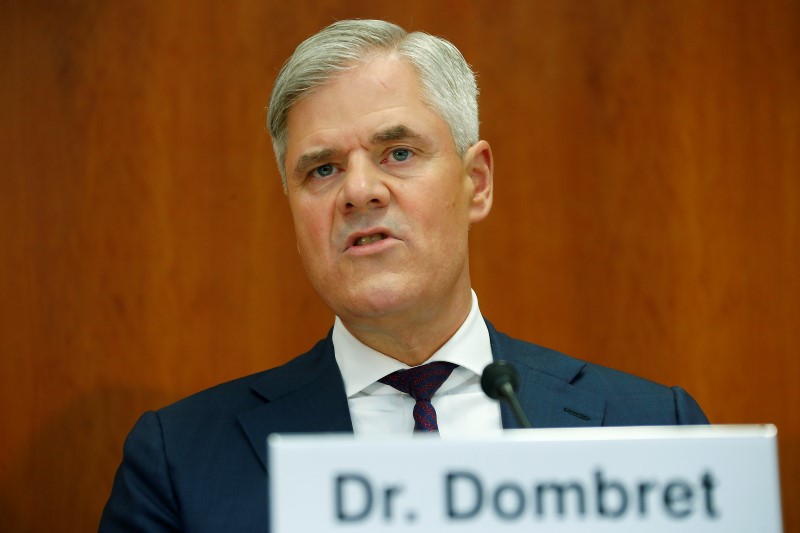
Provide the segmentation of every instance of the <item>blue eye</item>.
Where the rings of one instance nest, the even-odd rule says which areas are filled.
[[[391,154],[395,161],[404,161],[408,159],[411,155],[411,150],[403,148],[398,148],[391,151]]]
[[[331,164],[325,164],[318,167],[312,171],[312,176],[317,177],[323,178],[331,176],[335,170],[334,166]]]

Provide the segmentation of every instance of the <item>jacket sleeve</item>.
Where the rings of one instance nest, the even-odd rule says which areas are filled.
[[[99,527],[99,533],[137,532],[160,533],[181,531],[177,509],[177,503],[171,482],[169,468],[167,463],[161,424],[158,415],[154,412],[148,412],[141,417],[129,434],[125,442],[122,462],[116,474],[110,496],[102,515]]]
[[[675,403],[676,418],[679,425],[700,425],[710,423],[698,404],[685,390],[680,387],[672,387]]]

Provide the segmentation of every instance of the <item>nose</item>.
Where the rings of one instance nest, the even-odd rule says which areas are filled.
[[[338,208],[342,213],[383,207],[388,205],[390,193],[385,181],[385,175],[378,165],[373,162],[367,157],[354,157],[348,165],[337,200]]]

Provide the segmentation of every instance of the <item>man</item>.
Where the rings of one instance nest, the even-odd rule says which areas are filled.
[[[482,318],[469,280],[468,243],[469,226],[486,218],[492,206],[493,163],[490,145],[478,137],[477,91],[474,76],[458,50],[444,40],[379,21],[341,21],[302,43],[280,72],[271,96],[268,123],[294,222],[299,252],[312,285],[337,317],[330,335],[307,353],[281,367],[212,388],[158,411],[145,414],[132,429],[99,530],[104,531],[266,532],[268,528],[265,451],[266,435],[275,432],[411,433],[415,430],[439,431],[442,437],[499,431],[515,425],[509,415],[479,390],[480,371],[493,360],[509,360],[521,371],[520,401],[536,427],[706,423],[702,410],[685,392],[581,361],[502,335]],[[407,368],[436,379],[433,398],[412,399],[418,392],[403,388]]]

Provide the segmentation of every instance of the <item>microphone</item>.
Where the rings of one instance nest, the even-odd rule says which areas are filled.
[[[506,361],[499,360],[492,363],[485,367],[481,377],[481,386],[484,392],[491,398],[497,400],[504,400],[509,403],[516,420],[521,428],[532,428],[531,423],[523,411],[516,394],[519,386],[519,375],[514,366]]]

